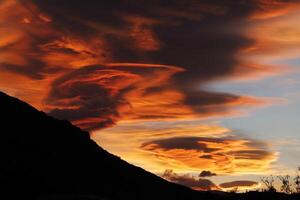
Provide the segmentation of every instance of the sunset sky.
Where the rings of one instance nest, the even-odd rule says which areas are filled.
[[[300,163],[300,92],[300,25],[300,0],[152,0],[111,0],[107,1],[89,0],[0,0],[0,90],[23,100],[57,118],[70,120],[74,124],[90,132],[93,139],[103,148],[127,161],[172,181],[197,189],[226,189],[232,186],[241,186],[248,189],[258,187],[260,177],[268,175],[293,174]]]

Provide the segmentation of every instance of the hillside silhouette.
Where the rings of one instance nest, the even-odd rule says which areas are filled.
[[[74,126],[69,121],[59,120],[55,119],[19,100],[0,92],[1,148],[0,182],[1,194],[6,199],[107,199],[129,199],[133,200],[138,199],[152,200],[157,199],[191,200],[196,199],[261,199],[265,198],[280,199],[289,199],[291,196],[275,193],[264,193],[252,192],[245,194],[234,194],[219,192],[199,192],[180,185],[169,182],[161,178],[138,167],[132,165],[109,153],[100,147],[90,138],[88,133]]]

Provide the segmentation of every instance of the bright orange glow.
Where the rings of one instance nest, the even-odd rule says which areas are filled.
[[[300,7],[299,3],[295,2],[282,1],[264,0],[259,0],[259,9],[251,15],[250,19],[257,20],[263,20],[278,17],[285,15],[300,8]]]
[[[281,15],[274,17],[268,18],[264,18],[260,20],[253,20],[245,32],[246,32],[247,37],[251,38],[255,41],[254,45],[247,48],[242,54],[243,57],[247,57],[253,60],[259,60],[263,62],[270,60],[287,59],[294,58],[298,56],[300,51],[299,48],[300,39],[299,35],[300,31],[298,24],[300,17],[298,10],[300,9],[300,4],[295,2],[291,3],[278,3],[284,5],[276,5],[277,8],[283,12]]]
[[[147,124],[142,124],[138,126],[134,125],[118,125],[115,127],[103,130],[98,132],[94,132],[93,137],[102,146],[136,164],[152,171],[159,173],[167,169],[173,169],[177,172],[183,173],[190,172],[198,172],[202,170],[209,170],[221,174],[233,174],[256,173],[262,172],[268,169],[270,163],[277,159],[276,153],[268,151],[268,145],[254,140],[244,138],[240,138],[230,134],[230,130],[219,126],[209,126],[205,125],[199,126],[176,126],[172,128],[159,128],[155,129],[150,127],[147,130]],[[122,132],[121,136],[117,133]]]
[[[109,52],[108,54],[104,47],[106,45],[104,41],[98,38],[93,38],[89,40],[85,40],[68,37],[64,37],[57,40],[48,43],[41,46],[44,51],[47,52],[41,59],[50,66],[60,66],[72,68],[79,68],[83,66],[101,63],[103,63],[110,59]]]
[[[159,51],[164,44],[154,34],[153,27],[161,23],[161,21],[136,15],[122,15],[125,22],[132,25],[123,32],[117,32],[111,28],[97,27],[98,36],[84,38],[71,32],[66,33],[56,28],[52,25],[55,21],[45,13],[41,13],[35,5],[28,3],[24,6],[16,0],[10,0],[0,5],[1,13],[0,17],[1,21],[10,21],[9,25],[0,27],[3,31],[3,36],[0,37],[0,48],[9,47],[4,51],[0,51],[1,61],[8,68],[15,67],[17,71],[41,80],[42,84],[37,84],[39,88],[39,93],[37,97],[32,97],[32,92],[28,97],[20,96],[41,109],[79,108],[73,105],[67,105],[75,99],[62,99],[56,100],[57,104],[45,105],[51,82],[61,76],[75,69],[80,69],[85,66],[94,65],[107,66],[106,70],[100,70],[76,81],[93,84],[97,84],[109,90],[109,94],[114,97],[127,87],[133,87],[123,94],[116,115],[109,115],[115,121],[124,120],[128,121],[135,120],[151,120],[156,119],[165,120],[188,119],[203,118],[236,114],[235,107],[248,105],[255,106],[266,104],[264,100],[246,96],[226,97],[223,103],[201,105],[200,109],[206,112],[199,112],[185,102],[188,98],[184,91],[179,90],[172,81],[175,75],[186,71],[184,66],[144,63],[129,63],[115,62],[110,50],[110,44],[102,34],[108,33],[115,34],[120,38],[127,37],[132,38],[137,49],[144,51]],[[227,10],[218,6],[201,4],[200,10],[218,15],[224,14]],[[94,122],[97,117],[90,117],[73,121],[77,125],[86,128],[89,119]],[[257,66],[245,71],[236,69],[236,76],[253,71],[267,71],[262,67]],[[31,38],[32,34],[41,38],[41,42],[36,42]],[[75,84],[76,80],[66,82],[63,86]],[[94,27],[90,22],[83,21],[84,24]],[[12,83],[11,88],[20,88]],[[1,84],[7,88],[6,83],[1,81]],[[144,72],[139,72],[139,68],[143,68]],[[12,9],[20,11],[11,13]],[[13,76],[14,72],[6,72]],[[34,84],[35,80],[29,80]],[[99,117],[100,121],[105,120]]]
[[[145,151],[153,152],[155,156],[163,162],[168,163],[173,163],[183,169],[189,168],[194,170],[199,169],[208,169],[215,172],[223,174],[230,173],[243,173],[258,172],[265,171],[268,167],[271,162],[277,157],[270,153],[265,152],[259,149],[253,148],[247,144],[251,141],[241,140],[224,140],[215,142],[211,142],[201,141],[201,137],[198,142],[200,147],[200,145],[205,145],[209,149],[216,149],[211,152],[200,151],[196,149],[181,149],[180,147],[172,149],[167,149],[163,148],[158,145],[154,144],[148,144],[142,147]]]
[[[88,13],[81,13],[84,9],[80,10],[78,16],[68,16],[71,11],[65,13],[59,8],[54,13],[39,7],[31,1],[7,0],[0,2],[0,89],[27,102],[40,109],[56,117],[69,120],[75,125],[87,130],[92,130],[92,138],[106,149],[130,162],[156,173],[160,173],[167,169],[172,169],[180,173],[194,173],[200,170],[210,170],[222,175],[241,174],[256,174],[267,171],[278,156],[267,142],[262,142],[240,136],[229,128],[220,125],[221,118],[241,116],[253,109],[277,103],[274,98],[250,96],[243,91],[239,94],[232,94],[209,89],[210,83],[230,79],[235,81],[259,79],[269,76],[292,72],[287,65],[274,64],[276,60],[294,58],[300,53],[299,2],[294,1],[266,0],[243,1],[243,14],[230,4],[219,4],[193,1],[164,8],[160,5],[140,10],[116,10],[108,14],[107,19],[101,15],[101,10],[91,17]],[[242,189],[259,186],[254,184],[238,187]],[[233,187],[224,188],[212,186],[216,189],[229,190]]]
[[[44,108],[43,95],[48,91],[44,88],[48,88],[48,82],[51,80],[33,80],[29,78],[19,75],[13,74],[15,73],[4,72],[0,72],[0,87],[2,91],[14,96],[16,96],[21,99],[27,102],[29,102],[37,108],[40,109]],[[12,84],[11,80],[15,80]]]

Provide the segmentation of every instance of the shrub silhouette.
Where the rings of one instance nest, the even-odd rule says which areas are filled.
[[[294,178],[292,180],[290,175],[281,175],[277,176],[277,178],[281,184],[280,186],[280,190],[282,193],[289,194],[300,194],[300,167],[298,167],[296,171],[296,174]],[[262,177],[261,180],[266,189],[262,189],[261,192],[275,192],[277,191],[274,185],[275,181],[273,174],[268,177]]]
[[[274,187],[274,183],[275,181],[273,176],[272,175],[268,177],[263,177],[261,178],[261,182],[265,185],[266,189],[265,191],[270,192],[276,192],[276,188]]]
[[[296,172],[296,175],[294,179],[294,183],[295,191],[298,195],[300,192],[300,168],[299,166]]]
[[[286,176],[278,176],[279,181],[280,179],[281,185],[280,191],[286,193],[286,194],[290,194],[293,193],[292,186],[292,184],[290,182],[290,176],[288,175],[284,175]]]

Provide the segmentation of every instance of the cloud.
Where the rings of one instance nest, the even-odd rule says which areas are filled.
[[[199,177],[210,177],[218,175],[217,174],[210,171],[203,170],[199,175]]]
[[[229,78],[236,80],[265,77],[283,72],[282,68],[274,64],[265,64],[264,59],[270,57],[291,58],[299,54],[298,19],[299,2],[291,0],[248,0],[238,0],[234,3],[230,0],[189,0],[154,1],[150,2],[142,1],[92,1],[85,3],[80,0],[31,0],[25,1],[8,0],[0,2],[0,89],[20,98],[58,118],[71,120],[73,124],[87,130],[102,129],[103,133],[97,140],[103,141],[106,148],[117,154],[150,170],[161,171],[167,167],[182,173],[188,170],[199,171],[206,170],[201,176],[248,172],[252,173],[265,171],[276,158],[276,153],[269,150],[266,143],[230,134],[230,129],[223,127],[188,127],[190,123],[197,123],[201,120],[216,117],[234,116],[241,113],[241,109],[269,104],[268,98],[260,98],[243,93],[239,94],[214,91],[205,87],[211,82]],[[169,127],[159,128],[164,123]]]
[[[299,12],[296,11],[300,9],[300,4],[295,2],[294,2],[292,7],[294,10],[286,13],[280,17],[270,18],[260,21],[253,22],[253,25],[247,28],[247,37],[252,38],[256,41],[251,48],[247,48],[243,55],[247,55],[249,57],[256,58],[262,60],[273,60],[273,61],[285,59],[290,59],[297,58],[300,52],[299,45],[299,34],[300,30],[296,24],[300,17]]]
[[[187,186],[193,189],[198,190],[220,190],[229,191],[236,188],[240,191],[243,190],[255,189],[261,185],[258,182],[246,180],[240,180],[222,183],[218,185],[212,182],[211,180],[203,178],[198,178],[198,179],[193,176],[189,174],[178,174],[174,172],[174,171],[170,169],[166,169],[163,174],[159,175],[163,178],[172,182]]]
[[[257,141],[234,135],[216,135],[213,137],[198,137],[194,136],[188,137],[177,137],[153,140],[145,143],[141,145],[141,149],[153,154],[158,159],[162,162],[172,163],[179,168],[184,168],[192,170],[209,169],[220,174],[228,174],[248,172],[258,172],[266,170],[271,162],[276,158],[276,154],[268,150],[267,144]],[[204,171],[199,175],[203,177],[210,175],[214,175],[209,172]]]
[[[243,189],[251,189],[259,187],[260,184],[258,182],[245,180],[239,180],[241,181],[237,181],[227,182],[219,184],[219,187],[224,190],[229,190],[234,188]]]
[[[188,174],[180,175],[174,172],[173,171],[173,170],[168,169],[164,171],[164,172],[161,176],[161,177],[173,182],[184,185],[191,188],[198,190],[215,190],[219,188],[213,183],[213,182],[208,179],[203,179],[201,178],[197,179],[194,177]]]
[[[250,18],[253,19],[265,20],[267,19],[279,17],[284,15],[292,11],[299,9],[299,2],[298,4],[297,0],[280,0],[276,1],[266,0],[258,0],[259,3],[257,7],[257,10],[251,14]]]
[[[0,27],[1,32],[0,37],[0,71],[9,71],[27,76],[34,79],[43,79],[43,73],[50,73],[59,69],[54,66],[47,68],[45,63],[39,59],[39,55],[42,53],[38,47],[43,42],[37,38],[49,39],[49,36],[53,33],[50,27],[50,22],[46,16],[42,13],[39,10],[34,4],[29,4],[27,9],[20,1],[12,0],[8,0],[0,2],[0,9],[1,13],[0,18],[1,22]]]
[[[188,123],[185,121],[178,122],[146,121],[132,121],[130,122],[126,121],[112,127],[93,132],[92,137],[100,145],[109,151],[115,153],[128,161],[153,172],[158,173],[167,168],[172,169],[181,174],[191,172],[199,174],[203,171],[209,171],[218,175],[243,174],[247,173],[254,174],[258,174],[264,172],[270,168],[270,164],[277,160],[278,153],[271,149],[269,143],[256,140],[241,135],[225,127],[219,126],[215,124],[201,124],[192,122]]]
[[[133,163],[155,173],[158,173],[168,168],[172,169],[179,173],[186,173],[189,167],[173,159],[164,159],[149,151],[141,149],[141,145],[146,142],[164,138],[190,136],[200,136],[204,137],[208,136],[213,137],[224,134],[231,131],[227,128],[215,125],[198,124],[192,123],[187,123],[184,121],[176,121],[164,122],[160,121],[156,122],[150,121],[130,121],[132,122],[125,121],[118,123],[118,125],[108,128],[93,132],[91,136],[100,145],[109,151],[114,153],[127,160],[128,162]],[[209,166],[207,167],[198,165],[195,171],[197,173],[201,172],[203,169],[213,171],[215,167]],[[181,156],[186,158],[186,160],[193,159],[186,154]]]
[[[192,114],[192,112],[182,107],[180,111],[175,111],[175,105],[180,103],[181,96],[168,87],[168,80],[172,74],[182,71],[180,67],[162,65],[148,64],[123,64],[118,63],[99,66],[89,66],[75,70],[57,79],[52,83],[50,91],[46,100],[51,115],[63,119],[69,119],[79,126],[86,129],[94,129],[112,125],[117,120],[121,118],[155,119],[160,118],[177,118],[175,117]],[[171,107],[167,110],[161,111],[161,109],[168,106]],[[161,87],[157,92],[157,87]]]
[[[206,92],[202,91],[195,93],[193,99],[186,100],[186,94],[174,86],[173,79],[174,75],[178,73],[182,73],[185,69],[175,66],[154,64],[136,63],[110,63],[102,65],[94,65],[83,67],[71,71],[58,78],[52,82],[48,96],[44,101],[47,105],[50,114],[58,118],[71,120],[76,125],[88,130],[100,128],[112,125],[119,120],[166,120],[202,118],[217,115],[227,115],[231,113],[228,109],[235,106],[263,104],[263,100],[259,100],[251,97],[241,97],[229,94],[212,92]]]
[[[1,15],[0,19],[7,22],[0,25],[3,35],[0,41],[0,53],[1,59],[0,70],[1,74],[9,72],[12,80],[15,74],[20,74],[34,80],[37,84],[44,83],[38,89],[40,94],[32,99],[46,99],[30,102],[44,110],[48,110],[55,116],[68,119],[85,129],[93,129],[112,124],[119,120],[132,120],[204,118],[208,117],[230,115],[235,113],[235,108],[242,106],[255,106],[266,104],[265,100],[244,95],[232,94],[204,90],[203,86],[210,81],[222,78],[247,76],[252,73],[256,76],[261,73],[265,75],[271,74],[276,70],[271,67],[237,58],[238,53],[255,45],[256,39],[243,34],[244,29],[235,30],[236,23],[247,22],[249,16],[265,5],[267,1],[252,1],[233,4],[228,1],[198,1],[190,0],[185,2],[173,0],[166,9],[163,1],[148,3],[136,1],[128,2],[92,2],[85,4],[78,0],[70,1],[63,0],[58,3],[47,0],[39,0],[25,1],[9,0],[0,4]],[[104,87],[90,79],[88,84],[81,82],[71,84],[79,88],[76,95],[89,97],[88,111],[86,105],[75,107],[66,103],[62,106],[52,103],[49,99],[54,102],[66,100],[66,96],[72,96],[73,92],[64,88],[65,95],[60,94],[55,82],[60,82],[67,77],[76,81],[77,73],[89,68],[90,76],[99,73],[99,69],[94,68],[95,73],[90,66],[110,66],[111,70],[125,71],[123,77],[129,74],[146,79],[131,84],[131,88],[112,98],[110,94],[117,88]],[[169,66],[174,66],[173,69],[155,69],[150,65]],[[154,79],[159,72],[159,77],[167,76],[161,85]],[[94,88],[86,91],[100,92],[94,96],[86,93],[82,88]],[[113,78],[106,78],[108,82],[112,81],[115,87],[120,87]],[[19,87],[12,83],[11,91],[13,87],[25,90],[28,86]],[[132,110],[128,114],[128,109],[122,110],[129,104]],[[103,115],[98,113],[104,106],[105,111]],[[0,86],[7,87],[4,81],[0,81]],[[108,98],[98,99],[105,94],[109,94]],[[106,99],[111,106],[103,105]],[[152,77],[146,75],[150,69]]]

